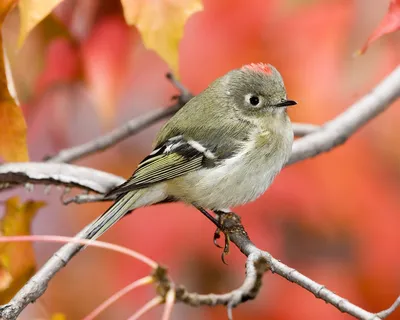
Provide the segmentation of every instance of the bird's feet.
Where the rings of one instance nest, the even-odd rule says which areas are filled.
[[[215,215],[216,213],[216,218],[210,214],[207,210],[201,207],[196,206],[197,209],[211,221],[217,226],[216,230],[214,234],[213,242],[217,247],[222,248],[216,241],[220,238],[220,234],[221,230],[224,234],[225,236],[225,244],[223,252],[221,258],[224,264],[228,264],[225,261],[225,255],[229,253],[229,235],[228,235],[223,231],[223,227],[221,223],[220,222],[222,214],[227,213],[223,211],[214,211]]]
[[[241,224],[241,220],[239,216],[229,210],[216,210],[212,211],[216,214],[216,218],[212,215],[206,210],[201,207],[195,206],[198,210],[204,214],[207,218],[215,224],[217,228],[214,233],[213,241],[215,245],[219,248],[223,248],[223,251],[221,255],[221,258],[224,264],[227,264],[225,260],[225,256],[229,253],[230,247],[230,234],[234,235],[234,234],[239,232],[248,235]],[[224,246],[223,247],[218,244],[218,241],[221,237],[221,233],[223,233],[225,238]]]
[[[223,248],[223,251],[221,255],[221,259],[224,264],[227,264],[225,260],[225,255],[229,254],[230,248],[230,238],[229,234],[230,228],[229,228],[224,224],[225,220],[233,214],[235,214],[230,211],[225,211],[217,210],[213,212],[216,214],[216,220],[218,223],[217,229],[215,231],[213,239],[214,244],[219,248]],[[225,239],[224,245],[223,247],[218,244],[218,239],[222,238],[221,237],[221,231],[224,235]]]

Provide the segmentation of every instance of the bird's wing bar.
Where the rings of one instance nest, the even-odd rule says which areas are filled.
[[[175,178],[196,170],[206,167],[211,167],[215,164],[216,156],[200,143],[193,140],[187,140],[182,136],[177,136],[167,140],[151,153],[141,162],[131,178],[121,185],[110,191],[106,196],[110,196],[122,194],[134,190],[143,188],[156,183]]]

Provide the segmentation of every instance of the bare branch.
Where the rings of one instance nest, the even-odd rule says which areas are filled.
[[[191,99],[192,95],[186,87],[170,72],[169,71],[166,75],[166,77],[172,84],[180,93],[181,96],[185,98],[184,99],[182,99],[187,101]]]
[[[387,309],[380,312],[375,315],[381,319],[385,319],[387,317],[397,309],[400,305],[400,295],[396,300],[392,305],[392,306]]]
[[[46,161],[53,162],[62,162],[69,163],[98,152],[103,151],[111,147],[125,139],[137,133],[162,119],[168,118],[175,114],[178,110],[190,100],[193,96],[178,80],[174,78],[172,74],[167,74],[167,77],[171,82],[179,91],[180,95],[173,97],[178,100],[175,104],[166,108],[162,108],[151,111],[141,116],[132,119],[119,127],[104,135],[98,137],[90,141],[80,145],[62,150],[57,155],[46,158]],[[297,124],[293,124],[293,128],[295,135],[300,137],[315,131],[319,128],[319,126],[308,124]]]
[[[123,288],[111,296],[84,318],[81,320],[92,320],[94,319],[106,309],[115,302],[125,295],[137,288],[145,285],[150,284],[153,282],[153,278],[151,276],[147,276],[137,280]]]
[[[80,204],[94,202],[109,201],[114,199],[105,198],[104,195],[100,194],[80,194],[66,199],[63,199],[63,204],[67,205],[73,203]]]
[[[333,120],[327,123],[320,129],[294,142],[292,154],[288,165],[330,150],[334,147],[343,143],[356,131],[370,120],[383,111],[400,96],[400,67],[397,67],[392,73],[377,86],[374,90],[354,104],[348,109]],[[19,184],[26,183],[61,184],[67,186],[73,186],[92,191],[103,193],[109,189],[123,182],[122,178],[113,176],[112,182],[108,182],[108,174],[88,168],[76,167],[67,167],[63,165],[53,165],[41,163],[13,163],[0,165],[0,184]],[[301,125],[299,130],[303,133],[309,132],[315,130],[312,125]],[[102,177],[102,183],[97,181]],[[100,175],[101,177],[91,176],[93,175]],[[83,178],[80,173],[84,174]],[[105,184],[107,189],[104,188]]]
[[[400,304],[400,296],[396,301],[389,309],[375,314],[367,311],[355,305],[331,291],[324,286],[303,275],[296,270],[286,265],[273,257],[267,252],[261,250],[254,245],[249,238],[242,224],[239,216],[232,212],[224,214],[220,221],[223,231],[236,246],[247,256],[246,267],[246,276],[242,285],[238,288],[230,292],[222,294],[206,294],[190,293],[182,286],[178,286],[176,290],[176,300],[194,306],[209,305],[207,306],[223,305],[227,306],[228,312],[228,318],[232,320],[232,308],[250,299],[254,299],[258,293],[260,288],[263,274],[268,270],[283,277],[291,282],[295,283],[314,294],[314,296],[332,305],[341,311],[363,320],[382,320],[394,311]],[[158,291],[162,293],[168,292],[173,285],[166,276],[166,270],[160,267],[154,277],[158,282],[162,289]]]
[[[102,136],[100,136],[92,140],[81,145],[62,150],[56,155],[46,159],[46,161],[53,162],[62,162],[69,163],[98,152],[103,151],[111,147],[125,139],[137,133],[162,119],[168,118],[174,114],[180,109],[185,102],[180,100],[177,103],[166,108],[162,108],[151,111],[141,116],[132,119],[121,126]],[[296,123],[292,125],[295,135],[300,137],[316,131],[319,127],[317,125]]]
[[[158,305],[162,304],[164,299],[159,296],[156,296],[148,302],[133,315],[127,319],[130,320],[136,320],[140,318],[143,315]]]
[[[33,184],[56,185],[67,187],[76,187],[85,190],[91,191],[102,194],[124,182],[125,179],[109,173],[89,168],[67,164],[49,163],[22,162],[20,163],[8,163],[0,165],[0,190],[8,188],[11,186],[23,185],[27,183]]]
[[[302,137],[314,132],[317,132],[321,127],[317,125],[312,124],[298,123],[293,123],[292,126],[294,134],[297,137]]]
[[[167,292],[165,299],[165,305],[163,313],[162,318],[161,320],[171,320],[172,310],[176,300],[176,293],[174,287]]]
[[[177,103],[166,108],[162,108],[151,111],[141,116],[132,119],[123,125],[102,136],[100,136],[86,143],[70,148],[62,150],[56,155],[45,160],[51,162],[64,162],[68,163],[98,152],[103,151],[110,147],[144,129],[162,119],[169,117],[182,107],[179,101]]]
[[[77,244],[82,247],[83,246],[97,247],[100,248],[120,253],[126,255],[135,259],[147,265],[153,269],[159,268],[158,264],[154,261],[142,254],[138,252],[119,245],[114,244],[97,240],[91,240],[83,238],[71,237],[55,235],[17,235],[15,236],[0,236],[0,243],[23,242],[43,242],[68,244],[71,243]]]
[[[86,143],[60,151],[57,155],[48,158],[46,161],[55,162],[71,162],[97,152],[103,151],[108,148],[144,129],[162,119],[170,117],[174,114],[184,105],[190,100],[192,96],[189,92],[172,74],[168,73],[166,76],[177,89],[179,90],[180,94],[174,97],[177,100],[175,104],[166,108],[162,108],[151,111],[141,116],[132,119],[121,126],[102,136],[96,138]]]
[[[400,65],[388,76],[372,91],[355,103],[344,112],[326,124],[318,131],[298,140],[293,144],[292,155],[289,161],[290,164],[318,155],[319,153],[326,152],[339,145],[344,143],[350,136],[369,121],[388,108],[394,101],[400,97]]]
[[[375,314],[367,311],[353,304],[329,290],[324,286],[303,275],[294,269],[289,267],[271,256],[268,252],[258,249],[250,240],[244,228],[241,223],[240,217],[233,212],[224,214],[224,217],[220,222],[225,235],[247,256],[246,267],[246,276],[242,285],[238,288],[230,292],[223,294],[207,294],[189,293],[183,286],[179,286],[176,290],[176,300],[194,306],[206,305],[210,306],[221,305],[227,306],[228,312],[228,318],[232,320],[232,308],[250,299],[254,299],[259,291],[263,274],[268,270],[279,275],[292,282],[297,284],[313,294],[316,297],[332,305],[341,311],[363,320],[381,320],[393,312],[400,305],[400,296],[396,301],[389,309]],[[170,292],[174,285],[166,276],[166,269],[158,267],[153,275],[155,280],[159,283],[158,291],[162,297],[166,297],[166,292]]]
[[[246,264],[246,276],[242,285],[238,288],[230,292],[223,294],[207,294],[189,293],[183,286],[177,287],[176,298],[177,300],[193,306],[208,305],[208,306],[223,305],[227,306],[228,314],[228,319],[232,319],[232,309],[241,303],[255,298],[261,287],[263,275],[268,268],[268,264],[264,257],[263,257],[257,253],[253,253],[249,255]]]
[[[400,96],[400,67],[398,67],[368,95],[360,100],[342,114],[327,124],[321,129],[303,138],[296,140],[293,146],[293,153],[289,163],[296,162],[329,150],[342,143],[360,127],[384,110]],[[33,164],[32,170],[24,169],[29,167],[29,163],[9,164],[0,166],[0,183],[21,184],[26,182],[68,185],[98,192],[106,192],[110,187],[120,184],[124,179],[91,169],[58,164],[57,171],[53,166],[57,164]],[[255,256],[265,258],[271,271],[301,286],[312,293],[317,297],[331,304],[340,310],[361,319],[378,320],[392,312],[399,305],[398,301],[389,309],[377,314],[371,313],[351,303],[293,269],[275,259],[268,253],[257,248],[248,238],[241,224],[234,219],[226,219],[225,232],[229,234],[231,240],[248,258]],[[41,296],[46,289],[48,283],[61,268],[65,266],[79,250],[80,246],[75,243],[68,243],[55,253],[47,262],[25,285],[9,303],[0,309],[0,316],[4,319],[15,319],[26,306]],[[222,301],[236,301],[231,306],[249,295],[248,291],[258,293],[249,289],[258,287],[253,285],[255,281],[246,279],[236,300],[231,298]],[[76,236],[85,238],[86,228]],[[78,174],[76,169],[82,169],[82,174]]]
[[[111,250],[117,251],[131,256],[149,265],[155,270],[158,264],[145,256],[132,250],[116,245],[99,241],[86,240],[88,226],[82,230],[73,238],[58,236],[40,236],[51,241],[60,241],[65,240],[66,244],[58,250],[24,286],[13,298],[9,303],[0,307],[0,319],[4,320],[13,319],[17,319],[18,316],[27,305],[36,301],[46,290],[49,282],[73,257],[77,253],[82,249],[82,244],[105,248]],[[4,242],[12,240],[12,237],[6,237],[9,239],[2,239]],[[32,241],[31,236],[24,236],[28,241]],[[23,236],[18,236],[20,242]]]

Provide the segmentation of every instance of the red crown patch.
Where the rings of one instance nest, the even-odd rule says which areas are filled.
[[[271,67],[267,64],[263,63],[252,63],[250,64],[245,65],[240,69],[245,70],[249,70],[257,72],[261,72],[268,75],[272,75],[272,71]]]

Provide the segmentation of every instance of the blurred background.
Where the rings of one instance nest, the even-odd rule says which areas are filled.
[[[400,106],[398,102],[355,135],[344,145],[318,157],[287,167],[278,177],[267,193],[255,202],[235,209],[254,242],[280,260],[368,311],[374,312],[388,308],[400,292]],[[400,33],[386,36],[374,43],[363,56],[353,57],[387,12],[389,0],[335,0],[204,0],[204,10],[191,17],[185,27],[179,55],[181,82],[194,93],[200,93],[212,80],[230,70],[251,62],[265,62],[275,65],[284,77],[289,97],[300,103],[289,112],[293,121],[321,124],[332,118],[370,90],[400,62]],[[16,51],[19,26],[17,9],[9,15],[4,26],[4,38],[28,127],[28,144],[31,161],[38,161],[65,148],[83,143],[122,124],[131,118],[171,104],[171,96],[178,93],[164,77],[169,67],[153,52],[145,49],[136,28],[126,25],[119,0],[66,0],[32,32],[21,50]],[[220,261],[221,251],[212,244],[214,226],[195,209],[179,204],[169,204],[140,210],[125,218],[100,239],[134,249],[167,266],[174,281],[200,293],[223,293],[240,285],[244,277],[244,258],[234,246],[227,257],[228,267]],[[68,319],[81,319],[117,290],[148,273],[148,267],[123,255],[90,248],[78,256],[56,276],[41,299],[24,311],[21,319],[45,318],[56,312],[64,313]],[[234,309],[234,319],[351,319],[297,286],[276,275],[266,274],[259,297]],[[36,187],[32,194],[22,189],[0,194],[1,201],[16,193],[24,199],[44,200],[49,204],[40,210],[33,224],[33,234],[73,235],[108,207],[108,203],[63,206],[60,201],[61,191],[54,189],[46,196],[43,187]],[[78,161],[79,165],[92,167],[126,177],[130,176],[139,161],[151,151],[151,144],[162,121],[108,150]],[[98,319],[126,319],[154,295],[154,287],[138,289],[117,302]],[[173,310],[173,319],[227,319],[224,307],[195,308],[179,304]],[[42,265],[60,245],[35,244],[38,266]],[[145,315],[141,319],[160,319],[162,306]],[[400,309],[388,319],[400,319]]]

